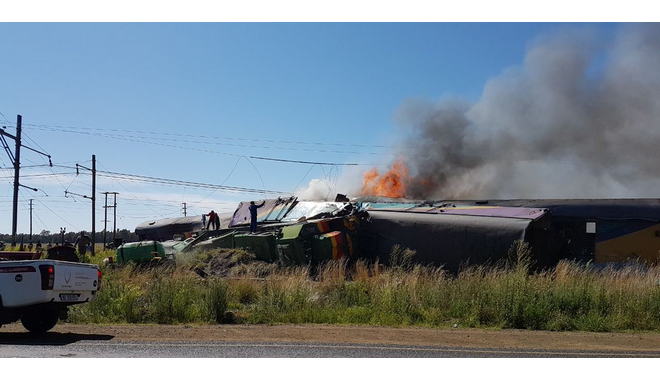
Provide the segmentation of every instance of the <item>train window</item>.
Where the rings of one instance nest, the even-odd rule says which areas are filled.
[[[587,222],[586,225],[586,233],[589,234],[595,234],[596,232],[596,223],[594,222]]]

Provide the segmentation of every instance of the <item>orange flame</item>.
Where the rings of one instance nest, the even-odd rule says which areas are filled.
[[[387,172],[380,175],[377,169],[372,169],[364,174],[363,183],[361,190],[361,195],[369,195],[390,197],[397,198],[401,198],[405,197],[405,184],[409,179],[408,168],[401,160],[397,160]]]

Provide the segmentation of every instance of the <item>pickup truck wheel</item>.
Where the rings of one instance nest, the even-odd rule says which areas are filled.
[[[59,316],[59,310],[44,310],[38,313],[34,313],[26,314],[21,317],[21,323],[29,332],[38,334],[47,332],[55,326],[58,320]]]

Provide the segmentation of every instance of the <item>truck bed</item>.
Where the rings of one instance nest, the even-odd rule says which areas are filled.
[[[91,301],[96,294],[99,284],[99,271],[97,265],[54,260],[23,260],[19,261],[0,261],[0,293],[3,308],[24,307],[44,303],[73,304]],[[44,282],[53,281],[49,286],[44,286]]]

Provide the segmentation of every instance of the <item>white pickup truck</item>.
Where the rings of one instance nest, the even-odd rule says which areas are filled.
[[[59,319],[67,319],[68,306],[91,301],[100,289],[102,274],[97,265],[46,259],[44,260],[0,261],[0,325],[14,322],[20,319],[24,327],[32,333],[43,333],[53,328]]]

